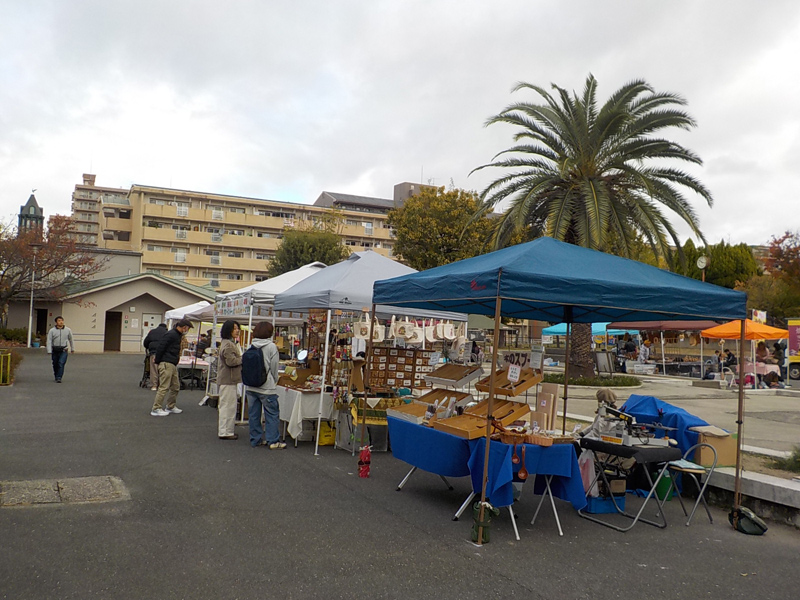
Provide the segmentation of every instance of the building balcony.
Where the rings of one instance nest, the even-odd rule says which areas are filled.
[[[133,232],[132,219],[123,219],[116,217],[109,217],[105,219],[105,224],[104,229],[108,229],[116,231],[122,231]]]

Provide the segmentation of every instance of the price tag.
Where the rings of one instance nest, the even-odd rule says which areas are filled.
[[[519,381],[521,373],[521,367],[518,365],[510,364],[508,370],[508,378],[510,382],[515,383]]]
[[[533,433],[538,433],[540,429],[540,428],[537,421],[533,421],[532,423],[532,427]]]
[[[441,358],[441,352],[434,352],[430,354],[430,355],[428,363],[429,366],[437,366]]]

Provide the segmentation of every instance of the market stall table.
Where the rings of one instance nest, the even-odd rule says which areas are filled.
[[[645,519],[641,516],[650,499],[655,493],[656,487],[666,472],[670,461],[679,460],[682,456],[681,450],[676,447],[645,445],[641,446],[627,446],[584,437],[580,442],[581,448],[594,451],[596,475],[589,488],[589,490],[601,479],[608,490],[612,488],[606,473],[613,472],[625,477],[631,475],[636,464],[641,466],[648,486],[646,497],[635,515],[628,513],[619,506],[613,494],[610,497],[617,513],[632,520],[630,524],[623,528],[580,510],[578,515],[621,532],[627,532],[639,521],[664,529],[667,524],[661,503],[657,502],[658,509],[657,514],[662,518],[660,522]],[[650,474],[652,468],[658,468],[658,474],[654,482]],[[627,465],[625,459],[634,459],[635,465]]]
[[[413,467],[397,488],[400,489],[417,468],[442,476],[471,476],[473,491],[454,516],[456,521],[481,489],[485,438],[470,440],[417,424],[389,417],[388,422],[393,454]],[[576,509],[584,508],[586,501],[576,456],[572,444],[559,444],[549,447],[526,445],[526,468],[531,476],[539,474],[545,476],[535,483],[535,490],[542,495],[534,520],[545,497],[549,497],[560,530],[560,523],[552,495],[572,503]],[[492,441],[490,448],[489,481],[490,499],[495,506],[509,508],[517,540],[519,536],[513,514],[513,490],[512,481],[519,466],[512,463],[512,446]]]
[[[319,417],[320,407],[320,390],[301,390],[277,385],[279,406],[279,418],[287,424],[284,433],[288,431],[289,435],[296,441],[302,431],[302,421],[307,419],[316,421]],[[331,420],[336,418],[338,411],[334,410],[333,396],[329,393],[323,393],[321,420]]]
[[[197,358],[193,356],[182,356],[179,360],[177,367],[179,371],[184,371],[186,370],[191,371],[192,382],[194,382],[195,371],[199,371],[201,384],[204,385],[209,369],[209,363],[205,360]]]

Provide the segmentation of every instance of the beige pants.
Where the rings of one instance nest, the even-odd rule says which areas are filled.
[[[237,402],[237,384],[231,385],[219,385],[219,392],[218,415],[218,437],[229,437],[234,435],[234,431]]]
[[[180,387],[177,365],[165,362],[157,364],[158,370],[158,386],[153,407],[153,411],[164,408],[164,401],[166,396],[167,410],[175,407],[177,397]]]

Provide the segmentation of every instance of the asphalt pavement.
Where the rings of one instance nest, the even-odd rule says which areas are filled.
[[[670,525],[662,530],[641,523],[624,535],[580,518],[567,503],[557,501],[565,536],[560,537],[547,507],[531,527],[536,497],[527,489],[515,506],[522,541],[516,542],[507,511],[492,522],[490,543],[478,548],[469,541],[471,519],[450,520],[470,490],[468,478],[451,480],[455,488],[449,491],[435,475],[417,471],[399,494],[394,489],[410,467],[386,453],[374,453],[370,479],[359,479],[355,456],[326,446],[316,458],[311,442],[281,451],[249,448],[245,427],[238,427],[239,441],[219,441],[216,436],[216,411],[198,405],[202,391],[181,391],[178,402],[184,413],[156,419],[149,414],[154,392],[137,387],[143,369],[141,355],[70,355],[63,384],[54,384],[47,355],[31,351],[22,363],[14,386],[0,389],[0,481],[10,481],[107,476],[120,478],[131,498],[113,502],[0,508],[0,597],[12,599],[73,598],[201,599],[268,598],[420,598],[458,599],[519,597],[549,599],[662,598],[785,599],[798,597],[800,532],[775,523],[762,538],[737,533],[728,525],[726,512],[712,507],[713,525],[700,512],[687,529],[675,500],[665,505]]]

